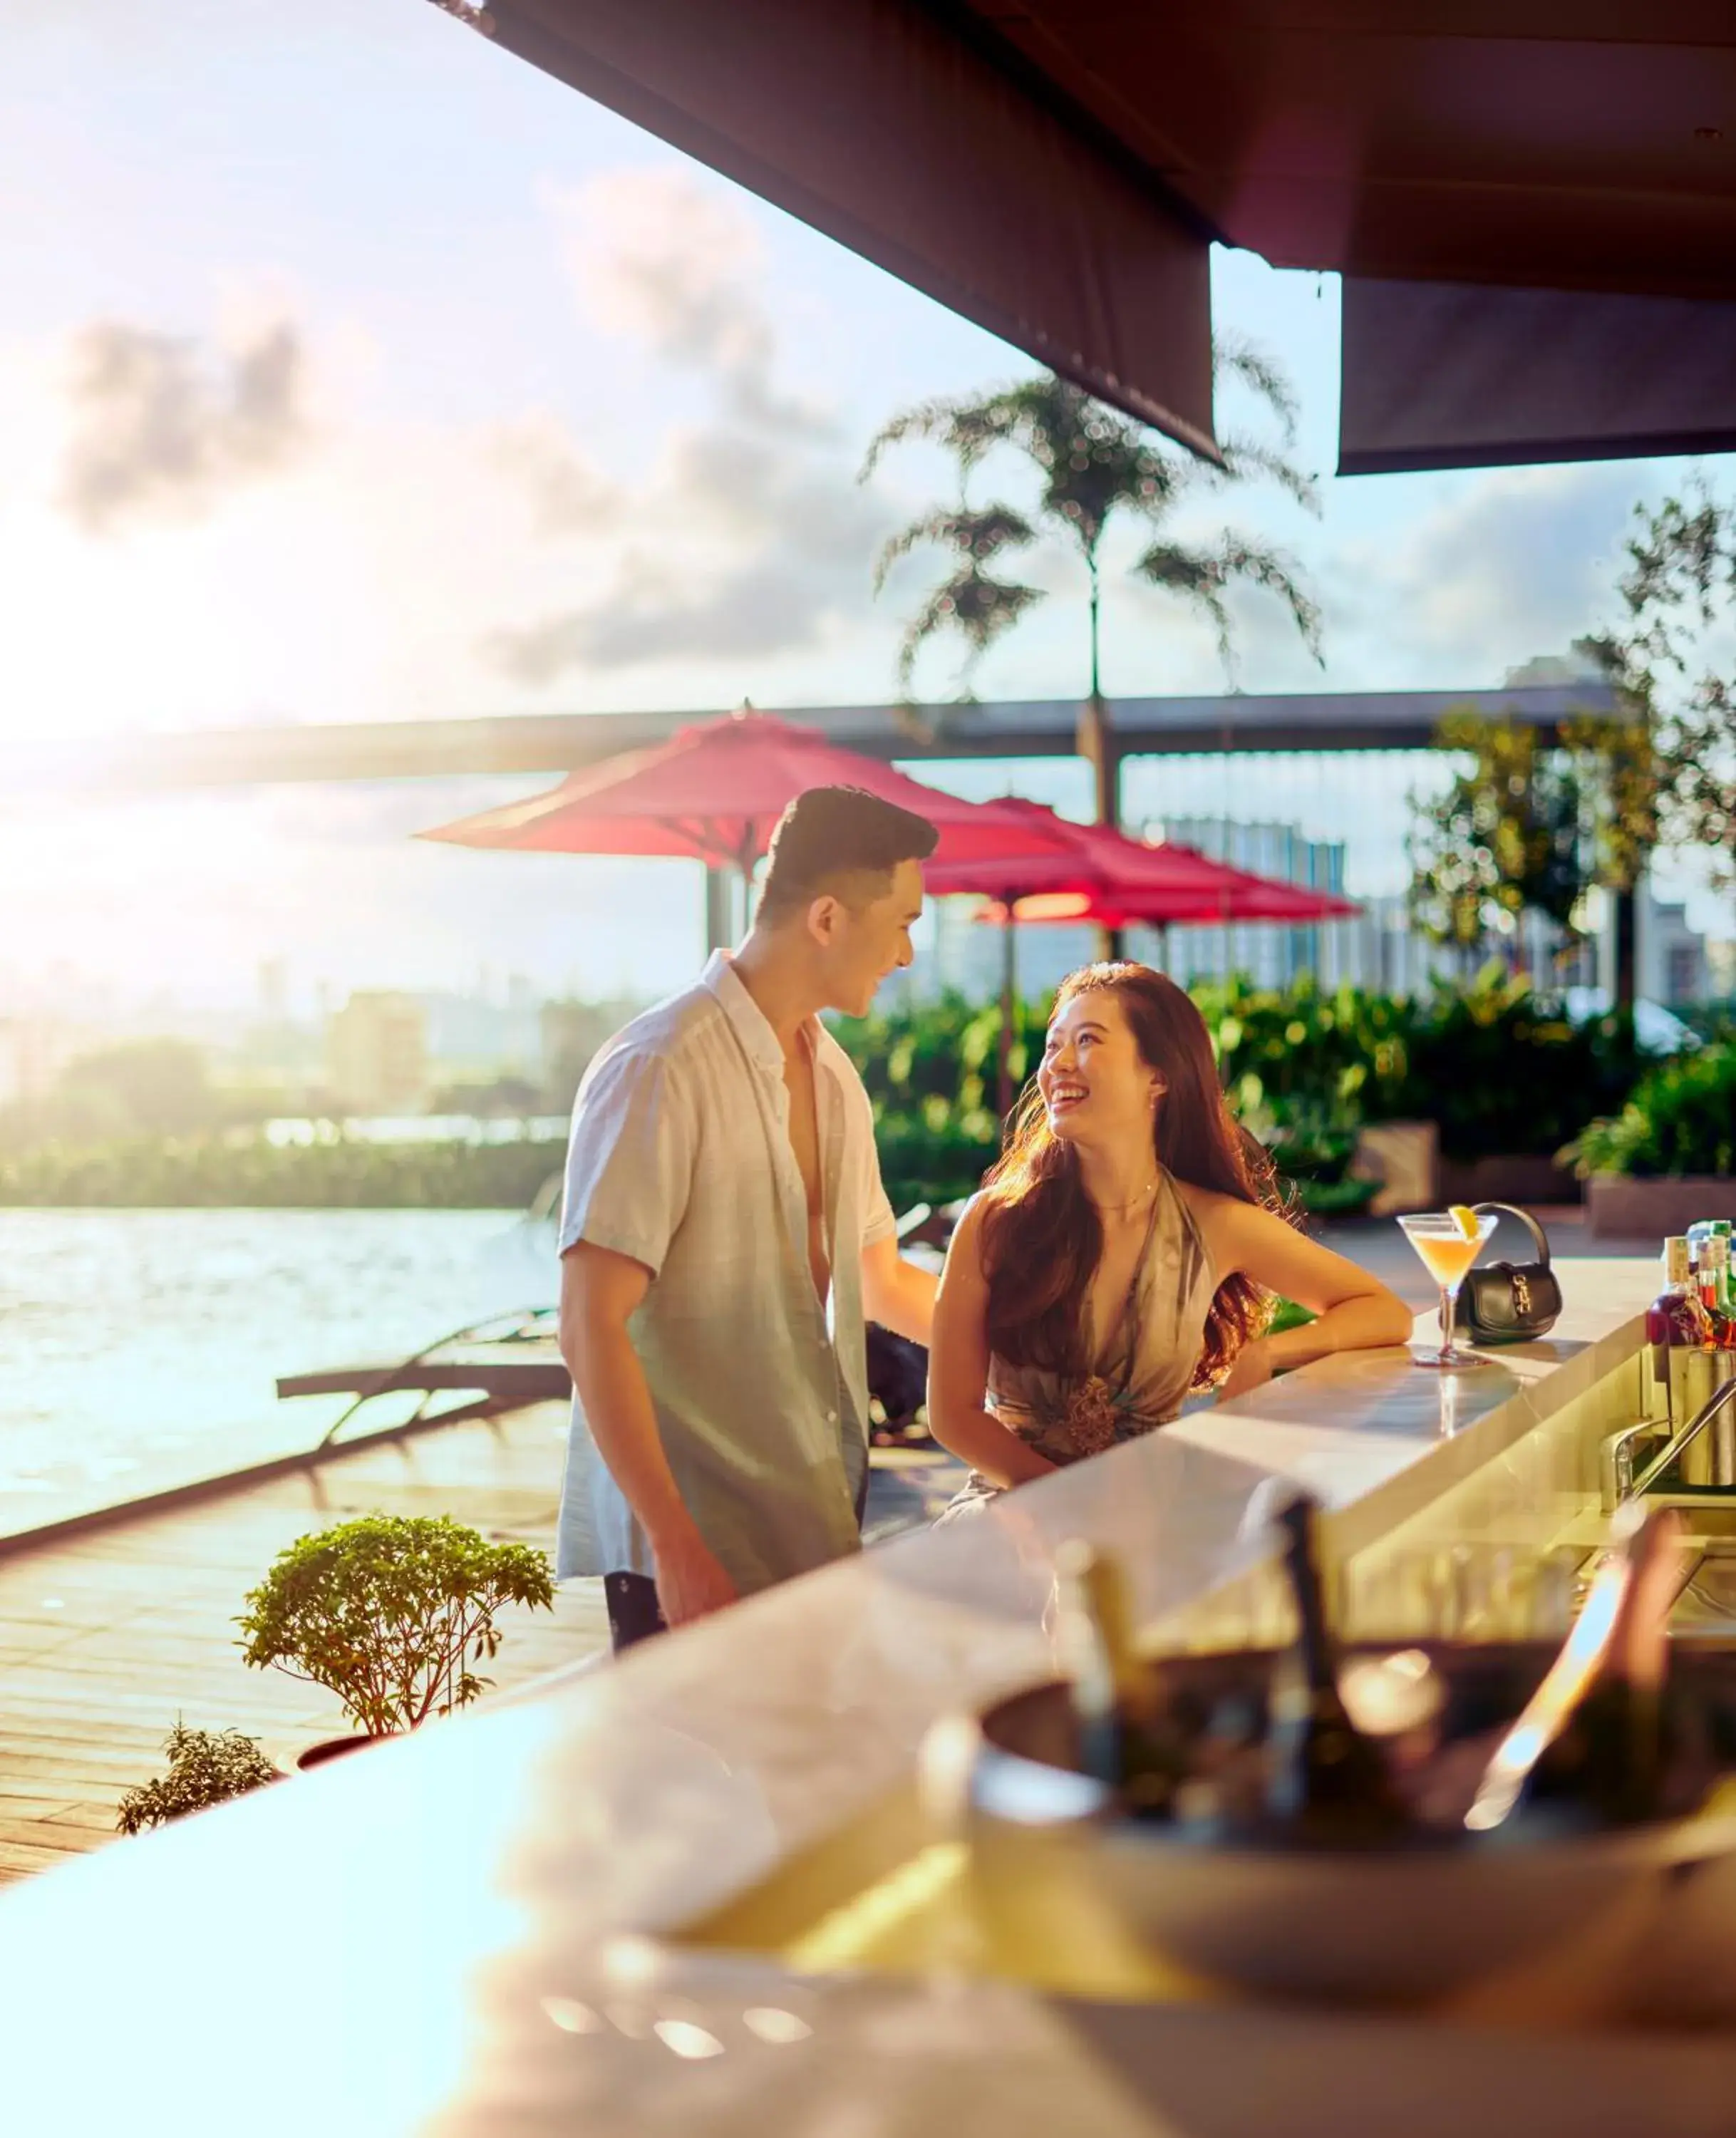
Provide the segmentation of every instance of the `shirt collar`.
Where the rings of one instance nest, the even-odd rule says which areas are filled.
[[[751,1057],[763,1067],[782,1076],[785,1066],[783,1049],[771,1026],[735,970],[728,952],[715,950],[710,957],[701,975],[701,983],[714,993]],[[817,1018],[809,1018],[805,1028],[815,1062],[820,1062],[823,1029]]]

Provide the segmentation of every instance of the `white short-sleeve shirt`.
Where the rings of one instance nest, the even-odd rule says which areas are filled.
[[[822,1305],[809,1269],[807,1198],[788,1135],[788,1098],[780,1042],[724,954],[714,954],[696,984],[634,1019],[592,1062],[575,1100],[559,1243],[562,1253],[582,1240],[627,1255],[651,1270],[653,1281],[628,1330],[648,1382],[666,1452],[685,1507],[741,1593],[749,1594],[857,1549],[868,1447],[868,1399],[860,1251],[895,1229],[875,1152],[870,1101],[846,1053],[817,1022],[811,1028],[831,1293]],[[648,1542],[597,1453],[575,1394],[558,1536],[558,1575],[655,1571]]]

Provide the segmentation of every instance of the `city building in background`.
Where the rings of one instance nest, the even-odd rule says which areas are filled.
[[[1683,904],[1659,901],[1646,886],[1638,902],[1636,940],[1637,992],[1642,998],[1669,1005],[1698,1003],[1710,993],[1707,939],[1690,927]]]
[[[429,1087],[427,1009],[415,996],[386,989],[353,993],[344,1008],[331,1017],[326,1032],[326,1078],[334,1099],[346,1110],[363,1114],[413,1113],[423,1104]]]

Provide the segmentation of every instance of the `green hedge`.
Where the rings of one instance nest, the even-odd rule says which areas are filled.
[[[1613,1112],[1652,1064],[1637,1048],[1631,1018],[1617,1013],[1574,1027],[1526,984],[1491,969],[1470,987],[1417,1002],[1305,981],[1285,990],[1257,989],[1245,980],[1199,984],[1193,992],[1211,1031],[1224,1083],[1241,1119],[1270,1145],[1308,1207],[1322,1214],[1352,1214],[1370,1194],[1346,1175],[1357,1130],[1364,1122],[1420,1117],[1439,1123],[1443,1155],[1464,1163],[1493,1155],[1553,1156],[1599,1115]],[[1000,1016],[997,1005],[974,1006],[951,995],[932,1004],[839,1023],[838,1036],[861,1072],[875,1107],[884,1170],[895,1204],[943,1201],[968,1190],[999,1147],[994,1114]],[[1020,1003],[1012,1068],[1018,1082],[1034,1067],[1047,1004]]]
[[[1226,1086],[1252,1125],[1352,1132],[1363,1122],[1424,1118],[1438,1123],[1442,1154],[1463,1163],[1495,1155],[1552,1155],[1596,1116],[1619,1106],[1651,1062],[1638,1047],[1631,1016],[1617,1013],[1574,1026],[1525,984],[1490,973],[1465,991],[1446,991],[1421,1002],[1392,998],[1346,988],[1326,993],[1307,983],[1282,992],[1255,990],[1241,983],[1196,991],[1212,1029]]]
[[[564,1145],[556,1142],[375,1144],[339,1136],[309,1145],[275,1145],[258,1136],[130,1140],[85,1150],[48,1145],[0,1160],[0,1206],[72,1207],[446,1208],[524,1208],[564,1159]]]

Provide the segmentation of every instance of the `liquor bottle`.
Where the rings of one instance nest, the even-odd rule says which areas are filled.
[[[1126,1809],[1139,1816],[1168,1816],[1177,1793],[1187,1779],[1190,1759],[1183,1733],[1168,1708],[1157,1673],[1139,1657],[1134,1643],[1132,1611],[1124,1570],[1112,1556],[1074,1540],[1056,1552],[1059,1633],[1079,1736],[1080,1769],[1115,1791]]]
[[[1700,1272],[1700,1300],[1708,1320],[1709,1350],[1703,1350],[1698,1363],[1697,1390],[1703,1402],[1736,1376],[1736,1309],[1732,1306],[1729,1237],[1714,1228],[1703,1241]],[[1727,1407],[1699,1437],[1709,1443],[1709,1483],[1722,1488],[1736,1486],[1736,1415]],[[1699,1474],[1706,1471],[1704,1460],[1695,1467]]]
[[[1697,1292],[1708,1322],[1714,1328],[1723,1311],[1723,1285],[1720,1272],[1721,1241],[1708,1229],[1690,1244]]]
[[[1686,1236],[1674,1236],[1665,1241],[1665,1287],[1647,1311],[1646,1331],[1655,1383],[1665,1392],[1670,1430],[1679,1431],[1698,1411],[1695,1393],[1702,1376],[1695,1361],[1710,1331],[1695,1284]]]
[[[1736,1240],[1733,1240],[1733,1226],[1729,1220],[1718,1220],[1711,1222],[1710,1231],[1714,1237],[1721,1241],[1724,1276],[1724,1306],[1728,1313],[1736,1314]]]
[[[1703,1241],[1699,1267],[1701,1300],[1713,1325],[1713,1339],[1721,1349],[1729,1349],[1733,1340],[1733,1306],[1731,1288],[1730,1246],[1729,1237],[1714,1230]]]
[[[1272,1689],[1266,1804],[1268,1820],[1287,1838],[1306,1847],[1353,1847],[1390,1843],[1404,1831],[1407,1818],[1379,1747],[1354,1726],[1339,1691],[1337,1647],[1328,1622],[1318,1559],[1319,1509],[1309,1496],[1298,1495],[1277,1516],[1284,1535],[1283,1564],[1296,1605],[1299,1630],[1295,1646],[1280,1660]]]
[[[1685,1236],[1665,1239],[1663,1252],[1664,1285],[1646,1311],[1646,1330],[1650,1384],[1649,1415],[1666,1418],[1673,1428],[1676,1422],[1670,1378],[1670,1350],[1672,1327],[1686,1312],[1685,1296],[1690,1288],[1690,1256]]]

